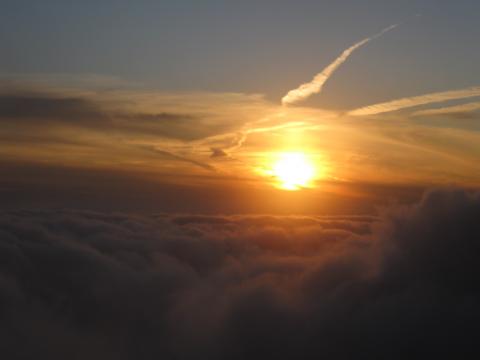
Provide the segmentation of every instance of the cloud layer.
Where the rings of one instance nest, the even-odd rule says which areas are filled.
[[[478,353],[477,338],[480,292],[478,273],[480,195],[452,190],[429,192],[415,207],[386,209],[381,217],[359,216],[288,217],[262,216],[183,216],[165,215],[147,216],[66,211],[49,212],[25,211],[3,213],[0,219],[0,311],[2,318],[0,326],[2,356],[7,359],[58,359],[73,358],[106,359],[221,359],[310,358],[349,359],[354,358],[411,359],[464,357],[470,352]]]

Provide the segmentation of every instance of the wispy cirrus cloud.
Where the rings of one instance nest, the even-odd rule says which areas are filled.
[[[400,25],[396,24],[384,29],[380,32],[370,37],[364,39],[345,50],[336,60],[329,65],[321,72],[316,75],[310,82],[302,84],[297,88],[288,92],[282,99],[282,105],[292,105],[307,99],[307,98],[322,91],[324,85],[340,66],[351,56],[353,52],[369,42],[381,36],[387,32],[393,29]]]
[[[423,105],[437,103],[454,100],[471,98],[480,96],[480,87],[477,86],[464,89],[433,93],[412,97],[404,98],[359,108],[348,112],[347,115],[354,116],[364,116],[380,114]]]

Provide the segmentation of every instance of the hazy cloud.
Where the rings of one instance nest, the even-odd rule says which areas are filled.
[[[61,96],[33,95],[8,95],[0,96],[0,121],[4,123],[13,123],[20,126],[34,126],[41,127],[47,125],[51,126],[72,127],[111,133],[163,137],[190,140],[202,137],[201,131],[191,132],[192,123],[200,120],[200,116],[193,114],[171,113],[167,112],[151,113],[137,112],[133,110],[108,107],[105,100],[100,96],[96,98],[83,97],[79,96],[66,98]]]
[[[132,175],[149,172],[158,178],[178,174],[184,183],[197,184],[191,176],[204,175],[214,188],[222,181],[240,178],[269,183],[272,179],[263,177],[258,170],[271,167],[271,153],[295,147],[315,152],[324,177],[364,182],[391,182],[444,184],[453,182],[466,185],[478,182],[478,172],[475,167],[478,160],[478,134],[465,129],[456,131],[406,122],[393,124],[356,122],[335,112],[312,108],[284,107],[270,103],[258,95],[222,93],[166,93],[136,89],[72,89],[45,85],[33,87],[2,88],[0,94],[0,160],[74,167],[127,171]],[[214,178],[204,171],[214,168],[219,176]]]
[[[154,169],[158,167],[154,154],[163,154],[162,166],[173,162],[190,163],[207,170],[214,170],[209,163],[210,148],[222,149],[220,145],[213,144],[210,139],[238,130],[245,124],[261,115],[268,108],[260,96],[236,94],[180,93],[158,93],[137,89],[87,89],[56,86],[47,82],[39,85],[20,83],[13,87],[9,85],[11,81],[5,81],[1,84],[0,97],[0,151],[4,157],[18,156],[26,161],[44,161],[48,159],[58,162],[69,153],[71,159],[81,159],[82,164],[104,161],[113,165],[129,162]]]

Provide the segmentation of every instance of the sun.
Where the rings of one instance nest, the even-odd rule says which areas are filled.
[[[280,153],[272,168],[272,174],[279,181],[278,185],[281,189],[293,191],[302,189],[310,186],[310,184],[315,176],[315,167],[305,154],[301,152],[290,152],[286,153]]]

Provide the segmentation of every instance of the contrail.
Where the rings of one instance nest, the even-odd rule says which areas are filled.
[[[371,41],[381,36],[387,32],[396,28],[400,24],[395,24],[384,29],[380,32],[359,42],[347,49],[332,63],[321,72],[314,77],[310,82],[303,84],[296,89],[289,91],[282,99],[282,105],[291,105],[304,100],[314,94],[321,92],[324,85],[334,73],[351,55],[354,51]]]
[[[438,103],[452,100],[463,99],[480,96],[480,87],[471,87],[471,88],[428,94],[414,97],[400,99],[359,108],[348,112],[347,115],[352,116],[363,116],[374,115],[389,112],[400,110],[405,108],[409,108],[434,103]]]
[[[431,116],[440,115],[438,116],[447,115],[453,115],[468,114],[480,109],[480,102],[474,102],[455,106],[444,107],[436,109],[430,109],[417,111],[412,114],[412,116]]]

